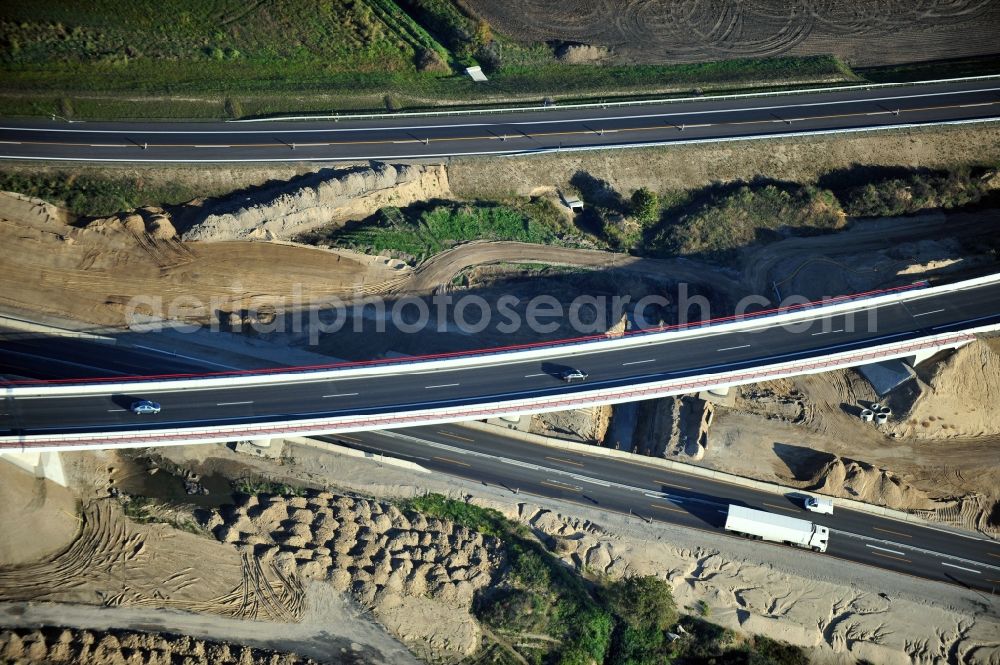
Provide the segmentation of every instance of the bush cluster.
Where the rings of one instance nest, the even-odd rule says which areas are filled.
[[[401,509],[446,519],[500,538],[508,561],[497,580],[476,599],[474,613],[495,635],[503,635],[508,649],[517,649],[517,657],[495,650],[491,662],[506,663],[527,662],[539,665],[661,665],[675,661],[689,663],[746,663],[756,665],[806,665],[805,655],[797,647],[758,636],[738,643],[734,632],[695,617],[680,617],[668,582],[653,576],[633,576],[610,582],[588,582],[545,549],[524,526],[504,518],[499,512],[433,494],[399,502]],[[680,621],[685,630],[675,628]]]

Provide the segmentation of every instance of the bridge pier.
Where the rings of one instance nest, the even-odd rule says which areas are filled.
[[[12,452],[6,451],[0,452],[0,460],[5,461],[38,478],[45,478],[66,488],[67,483],[59,452],[40,452],[27,450],[23,452]]]

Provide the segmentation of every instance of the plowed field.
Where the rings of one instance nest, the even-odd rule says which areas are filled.
[[[499,32],[525,42],[558,40],[610,47],[622,61],[645,63],[682,63],[730,58],[830,54],[838,55],[853,65],[870,66],[992,54],[1000,51],[995,38],[1000,27],[1000,4],[991,0],[757,0],[730,2],[715,0],[569,0],[555,4],[542,0],[462,0],[467,9],[490,23]]]

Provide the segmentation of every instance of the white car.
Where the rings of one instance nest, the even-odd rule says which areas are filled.
[[[806,510],[822,514],[833,514],[833,500],[828,498],[814,497],[807,497],[804,502],[804,506]]]
[[[560,378],[564,381],[568,383],[579,380],[579,381],[583,381],[587,379],[589,375],[581,370],[570,368],[565,370],[560,374]]]
[[[157,414],[161,412],[161,407],[159,403],[148,400],[141,400],[131,404],[130,409],[132,412],[138,415],[153,414]]]

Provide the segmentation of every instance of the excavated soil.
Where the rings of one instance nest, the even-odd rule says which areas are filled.
[[[932,511],[928,517],[989,533],[1000,533],[1000,466],[992,464],[1000,439],[996,391],[1000,376],[996,339],[984,339],[918,365],[918,379],[895,390],[886,401],[894,411],[889,424],[880,427],[860,420],[860,409],[881,400],[856,370],[842,370],[739,387],[734,407],[718,406],[702,466],[905,510]]]
[[[110,499],[90,502],[81,512],[79,531],[71,543],[54,554],[27,563],[0,565],[0,602],[39,601],[173,609],[251,619],[294,621],[300,615],[303,593],[296,577],[202,536],[184,532],[163,524],[141,525],[124,518],[117,502]]]
[[[505,3],[488,0],[463,0],[464,5],[500,32],[522,42],[566,41],[610,48],[621,61],[639,63],[682,63],[718,59],[796,55],[834,54],[853,64],[867,66],[992,54],[996,52],[995,26],[1000,24],[1000,6],[986,0],[955,0],[951,2],[914,2],[910,0],[798,0],[789,3],[776,0],[734,3],[700,0],[645,2],[641,0],[572,0],[555,6],[542,0],[511,0]]]
[[[337,590],[350,593],[363,606],[371,609],[380,622],[415,652],[430,657],[464,657],[472,654],[481,643],[481,630],[469,614],[475,592],[489,584],[505,559],[498,540],[439,519],[403,515],[393,504],[334,495],[327,492],[309,492],[304,496],[244,496],[239,503],[207,516],[205,524],[221,542],[234,544],[246,556],[252,553],[257,565],[282,571],[286,576],[329,581]]]
[[[187,665],[318,665],[318,661],[300,656],[263,649],[195,639],[189,637],[166,634],[120,630],[106,631],[94,631],[57,627],[45,627],[38,629],[17,628],[0,630],[0,660],[11,663],[66,663],[74,665],[117,665],[123,663],[141,663],[145,665],[171,665],[178,662]]]
[[[150,208],[77,226],[67,223],[67,213],[42,202],[12,194],[0,194],[0,282],[18,286],[0,293],[0,304],[10,308],[110,326],[128,325],[135,315],[205,321],[222,314],[323,302],[332,297],[347,297],[385,292],[406,279],[408,271],[388,259],[281,244],[241,242],[183,243],[171,232],[170,221],[161,209]]]

